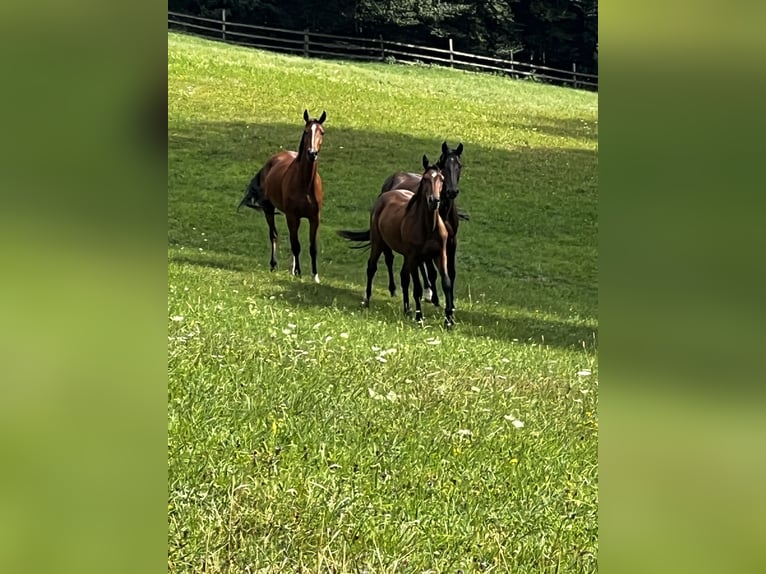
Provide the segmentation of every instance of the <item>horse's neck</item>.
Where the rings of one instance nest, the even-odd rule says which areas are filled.
[[[301,189],[305,189],[307,194],[314,194],[314,181],[317,171],[317,165],[316,161],[312,162],[306,157],[305,153],[299,153],[299,155],[294,159],[292,168],[296,171],[298,179],[298,185]]]
[[[447,220],[451,210],[454,208],[454,201],[451,199],[444,199],[441,203],[439,209],[439,213],[443,220]]]
[[[454,230],[456,229],[458,222],[457,210],[454,199],[444,199],[439,208],[439,213],[443,221],[450,224]]]
[[[427,202],[423,194],[419,193],[415,199],[416,203],[413,210],[420,229],[422,233],[422,239],[424,240],[433,233],[437,225],[438,210],[430,211],[427,206]]]

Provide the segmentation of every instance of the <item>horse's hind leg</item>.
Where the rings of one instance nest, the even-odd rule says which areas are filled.
[[[316,215],[309,219],[310,231],[310,248],[309,246],[312,269],[312,275],[314,280],[317,284],[320,282],[317,268],[317,238],[320,219],[318,212]]]
[[[272,203],[264,200],[261,205],[262,205],[269,228],[269,237],[271,244],[271,256],[270,265],[271,271],[274,271],[277,266],[277,261],[276,257],[278,242],[278,232],[275,223],[275,209]]]
[[[381,247],[377,241],[373,241],[371,248],[371,253],[368,260],[367,271],[367,278],[366,295],[362,302],[363,306],[368,307],[370,302],[372,290],[372,282],[377,270],[377,263],[381,253]]]
[[[290,267],[290,273],[300,277],[301,274],[300,263],[299,258],[301,249],[298,234],[300,223],[300,219],[291,215],[286,215],[287,223],[289,232],[292,254],[292,259]]]
[[[387,245],[383,247],[383,251],[386,265],[388,273],[389,283],[389,291],[392,297],[394,296],[396,291],[396,287],[394,279],[393,270],[394,255],[392,249]]]

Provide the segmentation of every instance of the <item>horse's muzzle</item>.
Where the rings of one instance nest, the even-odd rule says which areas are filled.
[[[459,192],[459,189],[455,188],[457,189],[445,189],[444,193],[446,198],[449,199],[454,199],[458,196]]]
[[[428,201],[428,208],[432,211],[434,211],[438,209],[440,204],[440,200],[435,198],[429,198]]]
[[[318,151],[308,151],[307,156],[308,154],[308,158],[311,162],[315,162],[317,160],[318,156]]]

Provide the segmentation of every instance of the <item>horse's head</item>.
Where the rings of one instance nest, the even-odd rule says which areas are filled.
[[[442,145],[442,153],[437,163],[440,170],[444,173],[445,179],[444,185],[445,197],[448,200],[455,199],[459,192],[459,182],[462,166],[461,156],[463,149],[463,144],[461,143],[452,151],[445,140]]]
[[[319,119],[311,119],[306,109],[303,115],[305,123],[304,131],[301,142],[301,151],[305,150],[307,157],[310,162],[315,162],[318,156],[323,140],[324,129],[322,125],[326,118],[326,113],[324,110]]]
[[[440,203],[442,190],[444,181],[444,177],[438,165],[431,165],[425,154],[422,159],[424,171],[419,187],[419,191],[423,196],[430,211],[434,211],[438,209]]]

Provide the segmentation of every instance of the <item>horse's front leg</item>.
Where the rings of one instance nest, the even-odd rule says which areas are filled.
[[[423,320],[421,304],[421,300],[423,296],[423,290],[419,274],[420,269],[421,271],[421,266],[414,263],[411,267],[411,275],[413,282],[413,294],[416,308],[415,321],[421,324]]]
[[[456,267],[455,263],[456,259],[456,250],[457,244],[456,237],[453,237],[448,240],[446,248],[447,252],[447,265],[452,291],[452,306],[451,310],[453,314],[455,310],[454,295],[456,271]]]
[[[290,267],[290,273],[300,277],[301,274],[299,257],[301,249],[298,234],[300,223],[300,219],[294,216],[286,215],[292,253],[292,259]]]
[[[310,251],[312,270],[312,275],[314,280],[317,284],[320,282],[317,268],[317,238],[320,219],[319,211],[316,215],[309,219],[310,229]]]
[[[409,289],[410,275],[410,271],[408,267],[406,258],[403,264],[400,272],[400,276],[403,298],[403,311],[405,315],[410,314]]]
[[[438,308],[440,306],[438,294],[436,286],[437,270],[432,259],[428,259],[423,264],[427,271],[427,286],[429,284],[432,292],[429,298],[427,288],[426,290],[425,299],[429,301]]]
[[[454,323],[454,310],[453,293],[451,281],[449,274],[447,252],[446,245],[443,245],[440,256],[438,259],[439,265],[439,272],[442,282],[442,286],[445,296],[445,327],[450,328]]]

